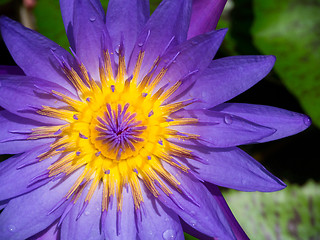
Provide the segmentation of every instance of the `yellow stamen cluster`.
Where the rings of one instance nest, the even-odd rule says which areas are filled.
[[[174,125],[195,124],[197,119],[173,119],[169,115],[193,102],[189,101],[162,104],[181,85],[179,81],[166,91],[162,88],[155,92],[155,88],[163,78],[168,69],[162,69],[155,77],[151,70],[145,77],[138,76],[143,60],[144,52],[140,52],[132,77],[128,79],[124,59],[120,52],[118,71],[115,78],[111,65],[110,54],[106,52],[100,68],[100,81],[98,82],[91,78],[83,64],[79,64],[79,72],[62,62],[62,68],[66,76],[77,90],[79,98],[75,99],[53,90],[51,94],[66,105],[62,108],[44,106],[38,113],[46,116],[64,120],[67,124],[35,128],[29,138],[33,139],[46,138],[56,138],[49,151],[39,156],[41,160],[60,154],[59,159],[49,167],[49,178],[62,174],[69,175],[81,168],[81,174],[68,192],[66,198],[76,202],[86,186],[90,186],[84,202],[89,202],[98,186],[102,184],[103,190],[102,211],[107,210],[111,198],[116,194],[118,211],[122,208],[122,191],[125,186],[130,186],[136,208],[138,209],[143,199],[139,183],[144,183],[155,197],[161,194],[157,189],[161,189],[166,196],[172,193],[166,184],[170,184],[178,189],[180,184],[175,177],[163,167],[162,160],[181,170],[187,172],[189,167],[174,162],[173,157],[181,157],[192,158],[192,152],[169,142],[167,138],[191,139],[199,136],[179,132],[168,128]],[[138,84],[138,78],[142,80]]]

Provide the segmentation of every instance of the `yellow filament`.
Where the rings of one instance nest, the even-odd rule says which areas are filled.
[[[61,154],[57,161],[48,168],[50,177],[62,174],[69,175],[80,169],[82,172],[68,192],[65,197],[76,202],[83,193],[84,187],[90,185],[84,201],[89,202],[99,185],[102,185],[102,211],[108,210],[110,199],[116,196],[118,212],[122,210],[122,193],[125,186],[130,186],[136,210],[143,201],[140,183],[143,182],[155,197],[164,194],[168,195],[172,194],[168,184],[179,190],[180,183],[173,175],[166,171],[162,163],[167,162],[178,170],[188,172],[189,168],[174,161],[174,157],[192,158],[192,152],[170,143],[166,139],[170,137],[181,139],[191,139],[199,137],[193,134],[183,133],[170,129],[170,126],[192,124],[198,123],[196,118],[175,119],[168,116],[193,102],[189,100],[167,104],[162,103],[167,99],[181,86],[180,80],[166,91],[162,87],[154,93],[155,89],[165,76],[167,69],[160,69],[158,74],[154,76],[159,62],[159,58],[154,62],[152,67],[146,76],[139,76],[145,52],[140,52],[134,69],[131,81],[127,80],[127,72],[124,57],[119,53],[119,64],[116,78],[114,78],[110,55],[106,51],[99,69],[101,85],[97,84],[90,76],[83,64],[79,65],[80,75],[72,68],[62,67],[66,76],[78,91],[79,100],[55,91],[51,93],[66,106],[58,108],[45,106],[37,113],[50,117],[65,120],[65,124],[55,126],[34,128],[28,139],[35,139],[52,137],[56,139],[50,146],[50,150],[37,157],[41,160]],[[119,117],[126,105],[126,111],[122,117],[126,114],[128,121],[124,124],[134,129],[134,137],[123,144],[120,153],[111,147],[114,142],[107,143],[103,136],[110,129],[111,125],[102,125],[115,123],[113,116]],[[138,79],[142,79],[139,84]]]

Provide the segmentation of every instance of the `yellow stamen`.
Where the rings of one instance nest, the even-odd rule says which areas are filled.
[[[54,142],[50,145],[51,149],[37,157],[41,160],[61,154],[58,160],[48,167],[50,177],[73,174],[76,170],[82,172],[64,198],[77,202],[85,187],[90,186],[84,202],[89,202],[98,187],[102,186],[102,211],[108,210],[110,199],[116,196],[118,212],[122,210],[122,193],[125,186],[130,186],[136,210],[138,209],[143,201],[142,192],[140,185],[142,181],[156,198],[161,194],[172,195],[169,185],[179,190],[180,182],[170,173],[165,169],[162,163],[166,162],[178,170],[188,172],[189,168],[176,161],[173,157],[193,158],[192,152],[168,142],[166,138],[195,139],[199,136],[170,129],[170,126],[193,124],[197,123],[197,119],[190,118],[176,119],[168,116],[193,102],[189,100],[167,104],[163,103],[181,86],[181,80],[165,91],[165,86],[155,92],[155,89],[165,76],[167,69],[163,68],[158,71],[159,59],[154,62],[152,67],[146,76],[139,76],[145,52],[140,52],[130,81],[127,76],[127,72],[124,55],[119,51],[119,64],[116,78],[114,78],[110,56],[107,51],[104,55],[99,70],[101,85],[91,78],[83,64],[79,66],[80,74],[74,69],[64,65],[63,70],[66,76],[78,91],[78,100],[56,91],[52,91],[52,95],[66,105],[59,108],[44,106],[38,112],[39,114],[66,121],[66,123],[61,125],[35,128],[28,139],[55,138]],[[137,79],[142,79],[139,84]],[[154,76],[155,71],[159,73]]]

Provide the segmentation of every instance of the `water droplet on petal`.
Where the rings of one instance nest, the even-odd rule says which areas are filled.
[[[92,16],[94,17],[90,17],[89,19],[92,23],[93,22],[96,20],[96,17]]]
[[[306,126],[310,126],[312,122],[311,118],[307,116],[304,116],[304,120],[303,118],[304,123]]]
[[[193,40],[190,42],[194,45],[198,44],[198,42],[199,41]]]
[[[15,232],[16,231],[16,227],[14,225],[10,225],[9,224],[8,229],[10,232]]]
[[[116,54],[119,55],[120,50],[120,46],[119,44],[115,50]]]
[[[190,222],[192,227],[195,227],[197,223],[196,220],[193,220]]]
[[[52,51],[56,51],[58,49],[56,47],[52,47],[50,48]]]
[[[232,124],[233,120],[233,117],[229,115],[226,115],[224,118],[224,122],[228,125]]]
[[[86,216],[90,215],[90,211],[85,211],[84,215]]]
[[[166,230],[165,233],[164,231],[162,236],[164,240],[174,240],[176,237],[176,232],[174,230],[170,229],[168,230]]]
[[[143,45],[143,43],[141,42],[137,44],[139,45],[137,46],[142,47]]]

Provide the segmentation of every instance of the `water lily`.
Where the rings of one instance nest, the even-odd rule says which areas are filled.
[[[0,154],[16,154],[0,164],[0,206],[4,209],[0,216],[0,239],[26,239],[30,237],[46,239],[184,239],[183,231],[204,239],[209,236],[221,239],[246,239],[247,237],[233,216],[217,187],[221,186],[244,191],[278,191],[286,185],[237,146],[274,140],[300,132],[310,126],[310,120],[307,116],[274,107],[226,102],[246,90],[266,76],[272,68],[275,61],[275,56],[252,56],[230,57],[213,60],[227,30],[213,30],[226,1],[211,1],[212,6],[204,1],[194,1],[193,10],[191,0],[164,0],[150,18],[148,1],[110,0],[106,16],[99,0],[60,0],[61,10],[70,46],[70,53],[45,37],[6,17],[1,17],[0,24],[2,36],[13,58],[23,72],[14,73],[14,69],[2,67],[0,78],[0,104],[4,110],[0,111]],[[206,6],[211,6],[214,10],[210,17],[208,11],[200,22],[194,20]]]

